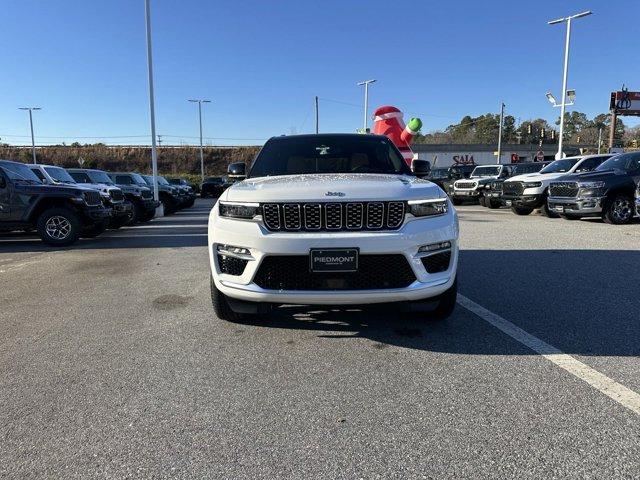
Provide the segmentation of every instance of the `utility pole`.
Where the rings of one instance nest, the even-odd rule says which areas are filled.
[[[500,120],[499,131],[498,143],[497,158],[497,164],[501,164],[502,144],[502,137],[504,118],[504,111],[505,105],[502,101],[501,106]]]
[[[162,135],[158,134],[157,137],[158,148],[159,147],[161,147],[162,143]]]
[[[368,90],[369,84],[377,82],[375,79],[372,79],[356,83],[359,86],[364,86],[364,127],[363,125],[364,130],[363,133],[367,133],[368,127]]]
[[[609,128],[610,128],[609,137],[609,149],[612,149],[614,147],[615,135],[616,128],[617,124],[617,114],[614,109],[611,112],[611,120]]]
[[[32,111],[42,110],[40,107],[21,107],[18,109],[28,111],[29,115],[30,127],[32,146],[32,152],[33,164],[36,164],[37,162],[34,133],[32,114]]]
[[[318,134],[319,132],[319,101],[318,96],[315,96],[315,133]]]
[[[556,155],[556,159],[561,159],[563,155],[562,148],[563,148],[564,128],[567,88],[568,66],[571,29],[571,24],[572,20],[592,14],[590,10],[570,16],[550,21],[547,24],[552,25],[564,22],[567,23],[565,43],[564,62],[563,75],[560,119],[560,128],[558,146],[558,151]]]
[[[601,152],[602,138],[602,127],[599,127],[598,132],[598,154],[602,153]]]
[[[204,163],[203,144],[202,121],[202,103],[211,103],[211,100],[201,99],[190,99],[187,101],[198,104],[199,128],[200,152],[201,174],[201,182],[204,183]]]
[[[151,23],[150,0],[145,0],[146,41],[147,45],[147,60],[148,74],[149,96],[150,121],[151,131],[152,153],[152,166],[153,182],[154,198],[157,203],[159,200],[158,177],[156,139],[154,93],[153,82],[152,42],[151,27]],[[161,203],[156,210],[156,216],[162,216],[165,214]]]

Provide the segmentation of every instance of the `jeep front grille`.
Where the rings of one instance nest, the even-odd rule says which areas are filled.
[[[84,194],[84,199],[86,204],[92,206],[100,205],[102,204],[101,200],[101,196],[99,192],[97,191],[85,191]]]
[[[549,196],[556,197],[577,197],[578,193],[578,186],[576,182],[555,182],[550,184],[549,191]]]
[[[124,196],[121,190],[109,190],[109,194],[113,202],[120,202],[124,200]]]
[[[153,193],[151,190],[145,189],[147,190],[142,190],[142,198],[149,199],[153,198]]]
[[[524,191],[523,182],[513,181],[515,182],[503,182],[502,188],[503,194],[508,195],[521,195]]]
[[[459,181],[461,182],[457,182],[454,184],[454,188],[461,189],[473,189],[478,185],[474,182],[467,182]]]
[[[328,203],[268,203],[262,205],[264,224],[271,231],[334,231],[399,229],[403,223],[405,215],[405,202],[399,201],[389,202],[350,202]]]

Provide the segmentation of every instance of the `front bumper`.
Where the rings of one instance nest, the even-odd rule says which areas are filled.
[[[210,266],[216,287],[227,296],[239,300],[280,304],[317,305],[359,305],[371,303],[381,303],[425,300],[440,295],[453,285],[456,276],[458,257],[458,218],[452,207],[446,215],[434,218],[416,219],[407,219],[404,226],[396,231],[372,232],[368,231],[348,232],[307,232],[303,233],[287,232],[270,232],[258,222],[233,220],[219,217],[215,207],[210,214],[208,240]],[[406,288],[364,290],[266,290],[254,283],[253,279],[262,261],[266,256],[283,255],[309,255],[310,248],[359,248],[360,255],[375,254],[404,254],[417,279]],[[252,258],[247,264],[242,275],[236,276],[220,273],[216,249],[218,244],[232,245],[248,249]],[[451,258],[448,269],[442,272],[429,274],[420,260],[424,254],[417,254],[418,246],[451,241]]]
[[[476,189],[470,190],[460,190],[454,189],[451,194],[450,196],[457,199],[461,199],[478,198],[480,195],[480,190]]]
[[[102,206],[85,206],[80,209],[81,214],[86,221],[93,222],[97,221],[106,220],[111,217],[112,213],[111,208],[106,208]]]
[[[503,203],[508,206],[524,207],[533,208],[539,208],[543,206],[545,199],[545,194],[534,194],[512,195],[503,193],[500,198]]]
[[[120,203],[112,203],[110,206],[112,210],[112,217],[125,217],[130,215],[132,211],[132,204],[128,202],[122,202]]]
[[[596,216],[600,215],[602,211],[602,206],[603,200],[607,197],[548,197],[548,206],[550,210],[558,213],[579,214],[585,216],[591,215]]]
[[[153,199],[144,199],[144,198],[141,200],[142,208],[147,211],[154,210],[159,207],[161,203],[160,202]]]

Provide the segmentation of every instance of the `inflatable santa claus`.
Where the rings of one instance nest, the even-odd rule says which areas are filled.
[[[374,121],[372,134],[386,135],[398,147],[409,167],[414,157],[414,154],[410,146],[413,138],[418,132],[422,126],[422,121],[417,118],[411,118],[405,126],[403,119],[403,113],[397,108],[393,106],[381,106],[374,113]]]

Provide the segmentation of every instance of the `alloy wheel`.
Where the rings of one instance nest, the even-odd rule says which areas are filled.
[[[62,216],[53,216],[48,219],[45,225],[45,229],[48,236],[57,240],[61,240],[65,239],[70,235],[72,228],[71,222],[66,218]]]
[[[621,222],[625,222],[629,219],[632,214],[632,210],[631,203],[628,199],[624,198],[619,198],[614,201],[612,211],[613,216],[616,220]]]

